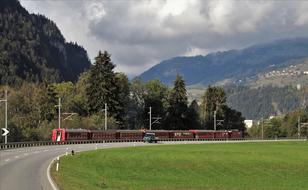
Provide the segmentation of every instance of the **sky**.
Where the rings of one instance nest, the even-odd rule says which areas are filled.
[[[265,43],[278,39],[298,37],[308,37],[308,1],[303,0],[299,1],[278,0],[272,1],[266,0],[262,1],[257,0],[156,0],[20,0],[22,5],[31,13],[38,13],[46,16],[55,22],[60,29],[66,40],[76,42],[86,49],[92,62],[100,49],[110,52],[112,61],[117,65],[116,70],[125,73],[131,77],[136,76],[163,60],[178,56],[184,56],[205,55],[212,52],[243,48],[254,44]]]

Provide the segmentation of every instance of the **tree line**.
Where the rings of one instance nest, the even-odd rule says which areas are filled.
[[[221,87],[209,86],[198,104],[197,99],[189,103],[184,79],[178,74],[171,89],[158,80],[152,80],[145,83],[137,78],[129,81],[127,76],[122,73],[114,72],[115,64],[113,64],[109,52],[99,52],[94,63],[90,69],[81,74],[76,83],[69,82],[53,83],[46,81],[39,83],[34,83],[24,82],[20,85],[14,85],[9,87],[1,86],[0,95],[7,87],[9,92],[8,100],[9,106],[9,117],[10,141],[42,140],[46,140],[50,139],[50,133],[52,129],[57,127],[58,112],[56,105],[58,104],[58,98],[61,98],[61,106],[62,113],[77,113],[70,119],[62,120],[62,128],[69,128],[104,129],[104,107],[106,102],[108,109],[108,129],[148,129],[149,125],[149,108],[152,108],[152,116],[161,118],[158,123],[153,124],[152,129],[180,130],[195,129],[213,129],[214,113],[215,110],[217,120],[222,121],[217,125],[217,129],[236,129],[245,130],[243,119],[241,113],[228,107],[226,103],[226,95]],[[0,111],[0,122],[4,123],[4,112]],[[1,104],[0,109],[5,108]]]
[[[308,107],[303,107],[305,108],[299,108],[293,111],[281,116],[274,117],[270,119],[263,119],[256,123],[249,129],[248,130],[248,134],[252,137],[258,138],[262,138],[262,134],[263,134],[263,138],[268,138],[291,137],[298,137],[298,131],[301,137],[307,137],[308,133]],[[300,123],[300,132],[298,129]]]

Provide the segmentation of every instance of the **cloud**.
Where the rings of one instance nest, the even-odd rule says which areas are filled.
[[[306,1],[302,1],[304,2],[300,2],[300,6],[298,8],[296,16],[295,24],[296,26],[300,26],[307,25],[308,23],[308,11],[307,13],[308,7],[308,2]]]
[[[307,11],[308,5],[307,1],[275,1],[211,0],[207,1],[199,0],[170,0],[112,1],[88,0],[54,1],[37,1],[21,0],[22,4],[31,12],[43,14],[56,22],[67,40],[77,42],[86,48],[92,60],[99,50],[106,50],[111,53],[113,62],[118,65],[117,70],[132,75],[136,75],[164,59],[180,55],[190,55],[204,54],[219,50],[225,50],[235,48],[242,48],[254,44],[266,42],[279,38],[288,38],[300,36],[308,36],[308,15]]]

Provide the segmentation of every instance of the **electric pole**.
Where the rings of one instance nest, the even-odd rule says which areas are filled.
[[[105,103],[105,110],[104,108],[105,114],[105,130],[107,130],[107,103]]]
[[[0,100],[0,102],[5,102],[5,128],[7,132],[7,126],[8,128],[7,124],[8,126],[8,112],[7,114],[8,110],[8,105],[7,94],[8,92],[6,88],[5,93],[5,98]],[[5,135],[5,144],[7,144],[7,135]]]
[[[107,115],[107,103],[104,104],[104,109],[101,110],[104,111],[104,130],[107,130],[107,118],[108,120]]]
[[[216,117],[217,111],[215,109],[214,114],[214,131],[216,131],[216,126],[217,128],[216,124],[217,120],[216,122]]]
[[[153,108],[149,107],[149,113],[148,111],[149,115],[149,130],[152,130],[152,125],[156,123],[159,123],[159,120],[163,118],[159,117],[153,117],[154,121],[152,123],[152,109]]]
[[[8,123],[8,118],[7,120],[8,116],[8,107],[7,92],[7,88],[5,91],[5,128],[7,131]],[[7,144],[7,134],[5,137],[5,144]]]
[[[58,129],[61,129],[61,98],[58,98],[58,105],[55,106],[58,107]]]
[[[152,110],[150,106],[149,108],[149,130],[151,130],[152,120]]]
[[[298,138],[300,138],[301,134],[301,130],[300,127],[301,129],[301,124],[300,115],[298,118]]]
[[[261,135],[263,141],[264,137],[264,120],[262,116],[262,126],[261,124],[262,128]]]

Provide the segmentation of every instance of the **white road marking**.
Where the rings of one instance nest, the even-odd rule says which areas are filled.
[[[15,156],[16,159],[20,158],[18,157],[20,156]]]
[[[5,162],[9,162],[10,160],[11,159],[6,159]]]
[[[24,153],[24,156],[28,156],[28,153]]]

